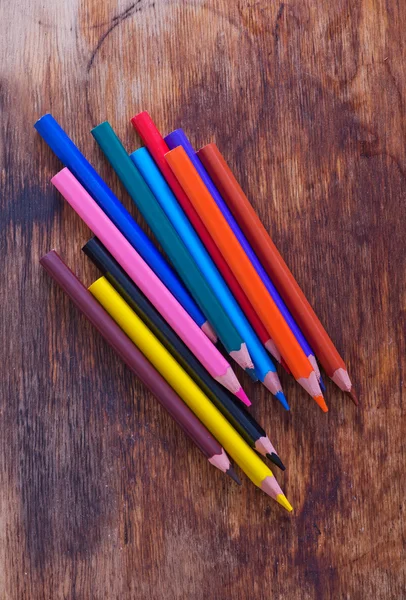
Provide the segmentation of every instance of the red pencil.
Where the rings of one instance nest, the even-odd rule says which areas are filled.
[[[278,362],[281,362],[281,355],[255,310],[212,238],[192,204],[175,177],[165,159],[165,154],[170,150],[147,111],[143,111],[132,118],[131,122],[151,154],[189,220],[199,236],[237,301],[241,307],[261,341]]]

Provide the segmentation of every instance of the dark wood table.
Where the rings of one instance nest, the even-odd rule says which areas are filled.
[[[405,366],[406,124],[405,4],[394,0],[318,2],[226,1],[119,1],[3,0],[1,8],[0,64],[1,140],[1,269],[0,558],[0,598],[17,600],[62,599],[236,600],[405,599]],[[38,266],[40,255],[55,247],[88,285],[98,274],[80,250],[90,233],[50,185],[50,177],[62,166],[32,128],[37,117],[50,110],[135,215],[136,211],[90,136],[89,129],[107,118],[131,151],[141,144],[129,123],[130,116],[147,108],[164,133],[182,125],[197,147],[216,140],[346,361],[361,398],[358,409],[328,381],[326,416],[287,375],[280,376],[293,410],[287,415],[264,389],[243,379],[254,402],[253,411],[271,436],[288,469],[276,475],[296,510],[290,516],[244,478],[242,489],[211,467]]]

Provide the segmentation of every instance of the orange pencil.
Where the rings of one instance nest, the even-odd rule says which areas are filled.
[[[256,311],[279,350],[296,380],[314,399],[324,412],[328,410],[319,385],[316,374],[313,368],[260,278],[196,170],[186,153],[183,147],[177,147],[165,155],[166,160],[195,208]]]

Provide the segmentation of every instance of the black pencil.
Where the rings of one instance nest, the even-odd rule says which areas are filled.
[[[117,262],[97,238],[92,238],[82,249],[98,268],[106,278],[175,358],[252,448],[270,459],[276,465],[284,471],[283,464],[264,430],[240,402],[218,384],[195,358],[183,342],[161,317],[155,309],[139,289],[121,268]]]

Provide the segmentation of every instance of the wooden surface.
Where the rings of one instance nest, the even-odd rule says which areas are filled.
[[[406,5],[399,0],[366,0],[317,3],[310,0],[262,1],[74,0],[2,0],[0,17],[1,187],[1,282],[0,547],[0,598],[17,600],[58,599],[244,600],[259,599],[406,599],[405,562],[405,280],[406,68],[405,55]],[[359,410],[330,383],[326,386],[330,412],[326,417],[286,375],[281,377],[293,411],[287,415],[265,390],[243,380],[254,401],[253,411],[270,434],[288,469],[277,477],[296,509],[291,517],[245,479],[241,489],[209,465],[42,271],[37,259],[54,247],[88,284],[97,274],[80,250],[90,233],[51,187],[48,179],[62,166],[32,129],[35,119],[50,110],[127,205],[131,206],[89,133],[91,127],[108,118],[130,151],[140,145],[128,119],[143,108],[149,110],[164,133],[182,125],[197,147],[214,139],[230,162],[273,237],[346,360],[362,401]]]

